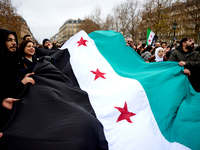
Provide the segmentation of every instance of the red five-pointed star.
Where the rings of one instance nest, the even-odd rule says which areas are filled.
[[[130,123],[134,123],[130,120],[130,117],[135,115],[137,114],[128,111],[127,107],[127,103],[125,101],[124,108],[116,107],[115,108],[119,110],[121,113],[117,121],[118,122],[122,120],[126,120]]]
[[[82,45],[87,46],[86,43],[87,42],[89,41],[83,39],[83,37],[81,37],[80,41],[76,42],[79,44],[78,47]]]
[[[107,73],[103,73],[98,70],[98,67],[96,71],[97,72],[93,71],[90,71],[94,74],[95,74],[95,79],[94,80],[98,79],[100,77],[104,79],[107,79],[103,76]]]

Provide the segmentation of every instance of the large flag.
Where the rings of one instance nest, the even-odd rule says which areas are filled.
[[[170,150],[186,150],[191,149],[196,150],[200,149],[200,94],[195,92],[188,80],[187,76],[183,72],[183,67],[179,67],[178,62],[163,62],[145,63],[143,59],[137,55],[135,51],[128,47],[126,47],[126,43],[123,36],[119,33],[112,31],[97,31],[89,34],[89,36],[82,30],[66,42],[62,48],[68,48],[70,56],[70,65],[81,89],[88,93],[91,105],[95,111],[97,117],[103,125],[106,138],[108,142],[110,150]]]
[[[87,93],[73,86],[68,78],[48,61],[41,59],[34,69],[34,75],[35,85],[28,85],[22,93],[20,101],[16,103],[13,109],[13,115],[3,130],[3,136],[0,140],[0,150],[67,150],[108,150],[108,145],[104,133],[102,124],[99,121],[95,116],[94,111],[89,101]]]
[[[149,45],[154,46],[158,39],[157,35],[152,31],[148,28],[147,29],[147,34],[146,45]]]

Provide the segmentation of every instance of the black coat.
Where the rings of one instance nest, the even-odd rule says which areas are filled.
[[[178,47],[177,48],[177,49],[173,51],[169,58],[169,61],[178,61],[176,62],[184,61],[186,62],[186,66],[184,66],[184,68],[190,70],[191,74],[192,75],[188,77],[189,80],[194,89],[198,92],[200,92],[200,53],[197,51],[191,50],[187,52],[184,52],[180,46]]]
[[[5,42],[9,34],[13,34],[17,41],[17,38],[16,33],[11,31],[0,29],[0,71],[1,69],[0,78],[0,84],[1,88],[0,97],[0,132],[4,125],[7,119],[8,119],[9,111],[2,107],[2,103],[4,98],[18,98],[18,96],[24,88],[24,86],[22,82],[21,81],[23,78],[23,76],[20,71],[19,68],[18,64],[20,59],[21,59],[19,55],[15,52],[12,53],[7,50],[5,44]]]
[[[32,62],[25,57],[22,57],[22,58],[19,65],[20,69],[20,71],[21,71],[23,76],[24,76],[28,73],[32,73],[35,66],[37,62],[37,59],[34,55],[32,58]]]

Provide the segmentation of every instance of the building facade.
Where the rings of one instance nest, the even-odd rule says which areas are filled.
[[[33,41],[37,43],[37,42],[34,37],[30,30],[30,29],[27,24],[25,20],[22,18],[21,21],[21,27],[19,41],[20,43],[22,41],[24,36],[26,35],[30,35],[32,37]]]
[[[168,44],[173,43],[174,38],[174,34],[178,41],[187,36],[194,38],[195,42],[195,43],[199,44],[199,40],[200,32],[199,27],[200,21],[199,23],[200,17],[200,0],[187,0],[184,2],[179,2],[173,3],[171,7],[167,7],[161,11],[163,14],[169,17],[165,19],[167,20],[159,20],[164,22],[164,24],[159,28],[161,29],[156,29],[155,25],[157,26],[159,25],[155,23],[155,19],[159,18],[154,13],[156,12],[152,12],[150,15],[155,17],[155,18],[148,19],[147,14],[145,11],[142,15],[141,27],[140,31],[138,35],[140,41],[146,41],[146,38],[147,28],[150,28],[159,38],[159,42],[164,41],[168,43]],[[173,24],[176,19],[177,25],[176,29],[173,28]]]
[[[79,20],[74,20],[70,19],[68,20],[60,27],[59,31],[56,35],[51,38],[51,40],[55,39],[56,38],[59,43],[63,43],[68,40],[68,39],[74,35],[80,30],[79,27],[82,21],[83,20],[77,19]]]

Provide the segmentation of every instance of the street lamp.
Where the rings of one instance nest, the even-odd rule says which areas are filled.
[[[174,35],[173,40],[175,40],[175,32],[177,25],[176,21],[175,19],[173,23]]]

